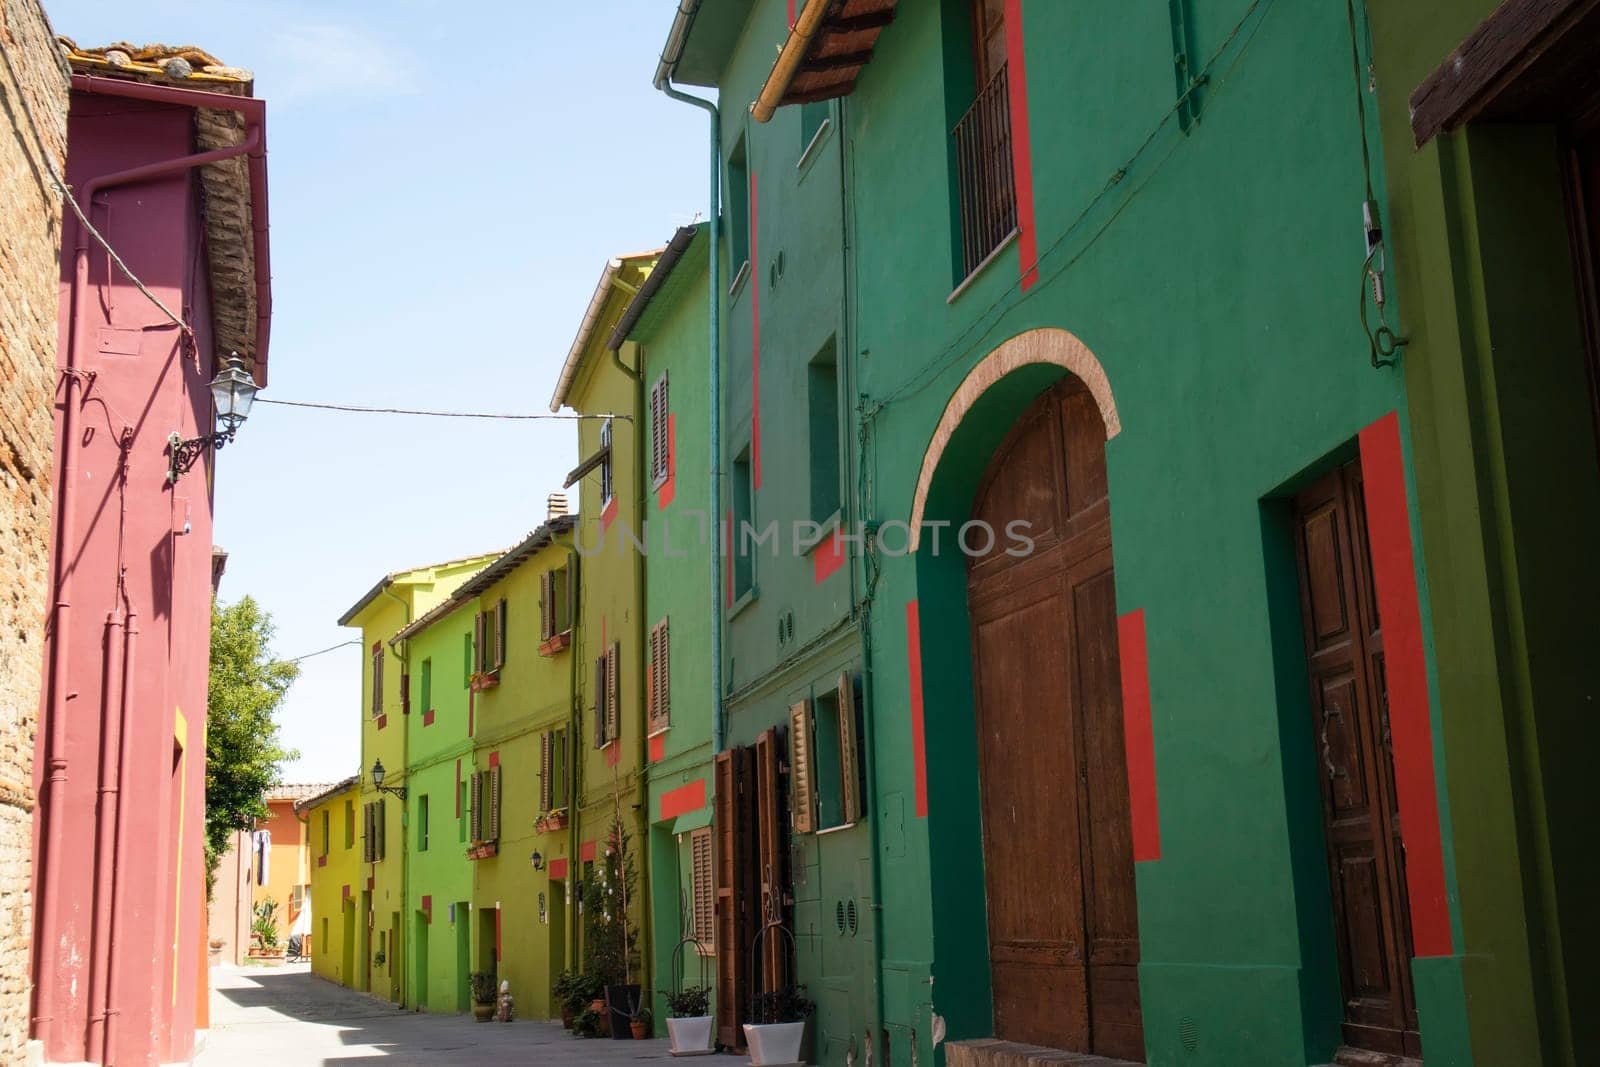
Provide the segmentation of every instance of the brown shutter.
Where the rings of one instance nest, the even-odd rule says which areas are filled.
[[[482,817],[484,793],[483,786],[483,776],[481,772],[473,772],[470,777],[469,839],[475,843],[483,840],[483,821]]]
[[[501,785],[501,769],[498,765],[489,769],[489,809],[488,832],[485,839],[489,841],[498,841],[500,833]]]
[[[651,629],[649,645],[651,662],[650,684],[648,689],[650,728],[653,732],[670,726],[670,648],[668,620],[664,619]]]
[[[541,621],[540,626],[541,640],[547,640],[554,635],[554,571],[545,571],[540,576],[540,593]]]
[[[849,672],[841,672],[837,682],[837,689],[842,812],[843,821],[848,824],[858,822],[862,816],[862,805],[857,723],[853,680]]]
[[[495,670],[504,666],[506,658],[508,604],[506,598],[501,598],[496,606],[495,629]]]
[[[386,853],[386,814],[385,801],[382,797],[375,802],[375,820],[376,836],[375,859],[379,861],[384,860]]]
[[[715,937],[713,876],[712,833],[710,826],[691,831],[690,839],[691,853],[691,935],[695,938],[699,954],[705,956],[713,955]]]
[[[411,703],[410,678],[409,673],[403,670],[400,678],[401,696],[401,710],[403,715],[409,715]]]
[[[482,672],[484,668],[485,654],[485,629],[486,617],[481,613],[477,613],[474,620],[473,655],[472,661],[474,673]]]
[[[816,801],[810,701],[803,700],[789,707],[789,725],[791,792],[793,828],[796,833],[811,833],[816,829],[815,820]]]
[[[763,925],[774,920],[786,921],[789,902],[786,830],[780,761],[783,741],[778,728],[772,727],[758,737],[755,748],[756,817],[759,864],[758,869],[760,902],[756,920]],[[778,990],[787,985],[791,964],[787,941],[779,929],[767,930],[760,952],[760,978],[762,991]]]
[[[668,476],[669,468],[667,426],[668,404],[668,380],[665,371],[652,386],[650,398],[651,442],[651,462],[650,469],[652,485],[659,486]]]
[[[608,741],[617,739],[620,735],[619,722],[620,711],[619,688],[619,668],[620,644],[614,641],[607,651],[606,660],[606,728]]]
[[[759,906],[754,867],[754,792],[752,776],[753,750],[743,746],[716,754],[714,765],[714,828],[716,843],[714,862],[717,1043],[736,1049],[744,1047],[743,1023],[748,1005],[749,983],[749,947],[757,928],[755,924]]]
[[[574,555],[569,553],[566,570],[565,592],[567,613],[563,629],[570,630],[576,627],[578,618],[577,613],[579,605],[579,582],[580,574],[578,558]]]
[[[362,863],[369,863],[373,861],[375,841],[373,826],[373,805],[370,801],[362,805]]]
[[[375,642],[372,648],[372,660],[371,679],[372,683],[371,704],[371,712],[373,717],[377,717],[382,714],[383,704],[383,657],[381,643]]]
[[[540,808],[541,812],[550,812],[554,806],[553,757],[553,734],[549,730],[541,734],[540,765]]]
[[[595,659],[594,696],[595,719],[594,724],[594,745],[597,749],[607,744],[606,729],[607,722],[606,705],[606,656],[603,654]]]

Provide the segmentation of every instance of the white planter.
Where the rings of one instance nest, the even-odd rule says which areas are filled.
[[[670,1039],[671,1050],[674,1055],[697,1054],[712,1051],[712,1015],[693,1017],[671,1018],[666,1019]]]
[[[801,1022],[757,1025],[748,1023],[743,1026],[751,1058],[749,1062],[753,1065],[795,1064],[800,1062],[800,1052],[806,1024]]]

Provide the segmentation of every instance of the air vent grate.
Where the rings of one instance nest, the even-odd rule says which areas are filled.
[[[1178,1031],[1181,1045],[1187,1053],[1196,1053],[1198,1045],[1198,1024],[1192,1017],[1184,1016],[1179,1019]]]

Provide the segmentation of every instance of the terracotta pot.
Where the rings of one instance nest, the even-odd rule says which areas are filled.
[[[604,997],[598,997],[590,1002],[589,1009],[599,1015],[604,1015],[607,1009]]]
[[[575,1017],[572,1009],[564,1003],[561,1009],[561,1017],[564,1029],[571,1030],[573,1027]]]
[[[496,1006],[493,1002],[487,1003],[479,1003],[475,1002],[472,1006],[472,1013],[475,1020],[479,1022],[486,1022],[491,1021],[495,1013]]]
[[[630,1029],[634,1040],[646,1040],[649,1036],[649,1024],[643,1021],[637,1020],[630,1020]]]

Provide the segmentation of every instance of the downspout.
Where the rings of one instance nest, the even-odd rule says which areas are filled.
[[[403,944],[407,941],[407,930],[413,924],[408,889],[408,838],[406,805],[402,800],[400,813],[401,831],[400,865],[401,869],[401,919],[398,933]],[[409,733],[408,716],[402,715],[400,719],[401,733],[401,767],[403,779],[409,768],[408,751]],[[410,962],[410,952],[402,950],[399,970],[400,1006],[405,1007],[407,999],[407,972]],[[412,608],[410,603],[392,592],[389,585],[385,584],[380,592],[402,605],[405,620],[402,630],[412,622]],[[402,686],[409,686],[408,643],[406,654],[396,652],[393,640],[387,642],[390,653],[400,660]],[[407,699],[402,693],[402,704]],[[368,951],[370,959],[370,932]]]
[[[721,232],[720,190],[721,144],[720,112],[716,103],[675,89],[670,83],[701,0],[681,0],[654,78],[654,86],[670,98],[706,110],[709,120],[709,237],[711,242],[709,268],[709,342],[708,377],[709,408],[709,483],[711,654],[713,699],[712,746],[713,756],[724,748],[722,572],[721,416],[720,373]]]
[[[582,567],[581,559],[576,550],[576,542],[581,536],[578,524],[574,522],[571,542],[560,542],[569,550],[569,560],[579,560],[572,576],[578,590],[569,590],[569,597],[577,606],[569,622],[572,635],[569,647],[569,718],[567,734],[567,766],[569,775],[567,802],[568,865],[565,889],[567,900],[566,915],[567,969],[579,972],[578,895],[575,889],[578,880],[579,848],[578,834],[579,786],[582,764],[579,754],[579,733],[581,722],[581,698],[578,688],[579,673],[582,599],[581,593]]]
[[[59,1039],[55,1009],[58,983],[52,978],[41,980],[39,962],[58,950],[62,887],[54,872],[63,846],[65,790],[69,776],[65,751],[68,702],[78,694],[66,690],[70,646],[73,573],[64,561],[73,545],[79,436],[76,426],[76,411],[84,385],[78,366],[79,345],[88,333],[88,323],[82,322],[89,272],[89,237],[81,223],[76,226],[73,279],[69,295],[63,385],[61,488],[56,536],[53,616],[49,625],[50,655],[45,682],[49,703],[47,800],[44,805],[45,832],[38,869],[44,875],[44,890],[40,897],[34,974],[36,982],[34,1029],[50,1056]],[[270,290],[265,207],[264,100],[80,75],[72,76],[74,91],[239,112],[246,120],[246,137],[240,144],[135,167],[89,179],[81,191],[85,215],[93,214],[95,196],[110,188],[175,175],[201,166],[245,155],[249,158],[253,217],[256,231],[258,307],[256,377],[264,385],[266,341],[263,324],[270,318]],[[112,955],[105,966],[114,973],[117,960]],[[120,792],[116,800],[117,818],[122,813]],[[91,958],[99,951],[92,943]]]
[[[122,914],[126,879],[113,877],[112,881],[111,916],[107,954],[109,960],[105,1002],[104,1045],[100,1062],[106,1063],[115,1049],[121,989],[120,974],[115,965],[117,958],[118,917]],[[129,609],[126,615],[124,635],[125,647],[122,664],[123,678],[121,696],[122,737],[126,737],[131,716],[128,696],[136,677],[136,656],[139,631],[137,613]],[[130,835],[126,831],[125,808],[120,804],[120,792],[117,807],[113,861],[120,869]],[[124,742],[119,745],[119,779],[130,779],[132,772],[132,746]]]

